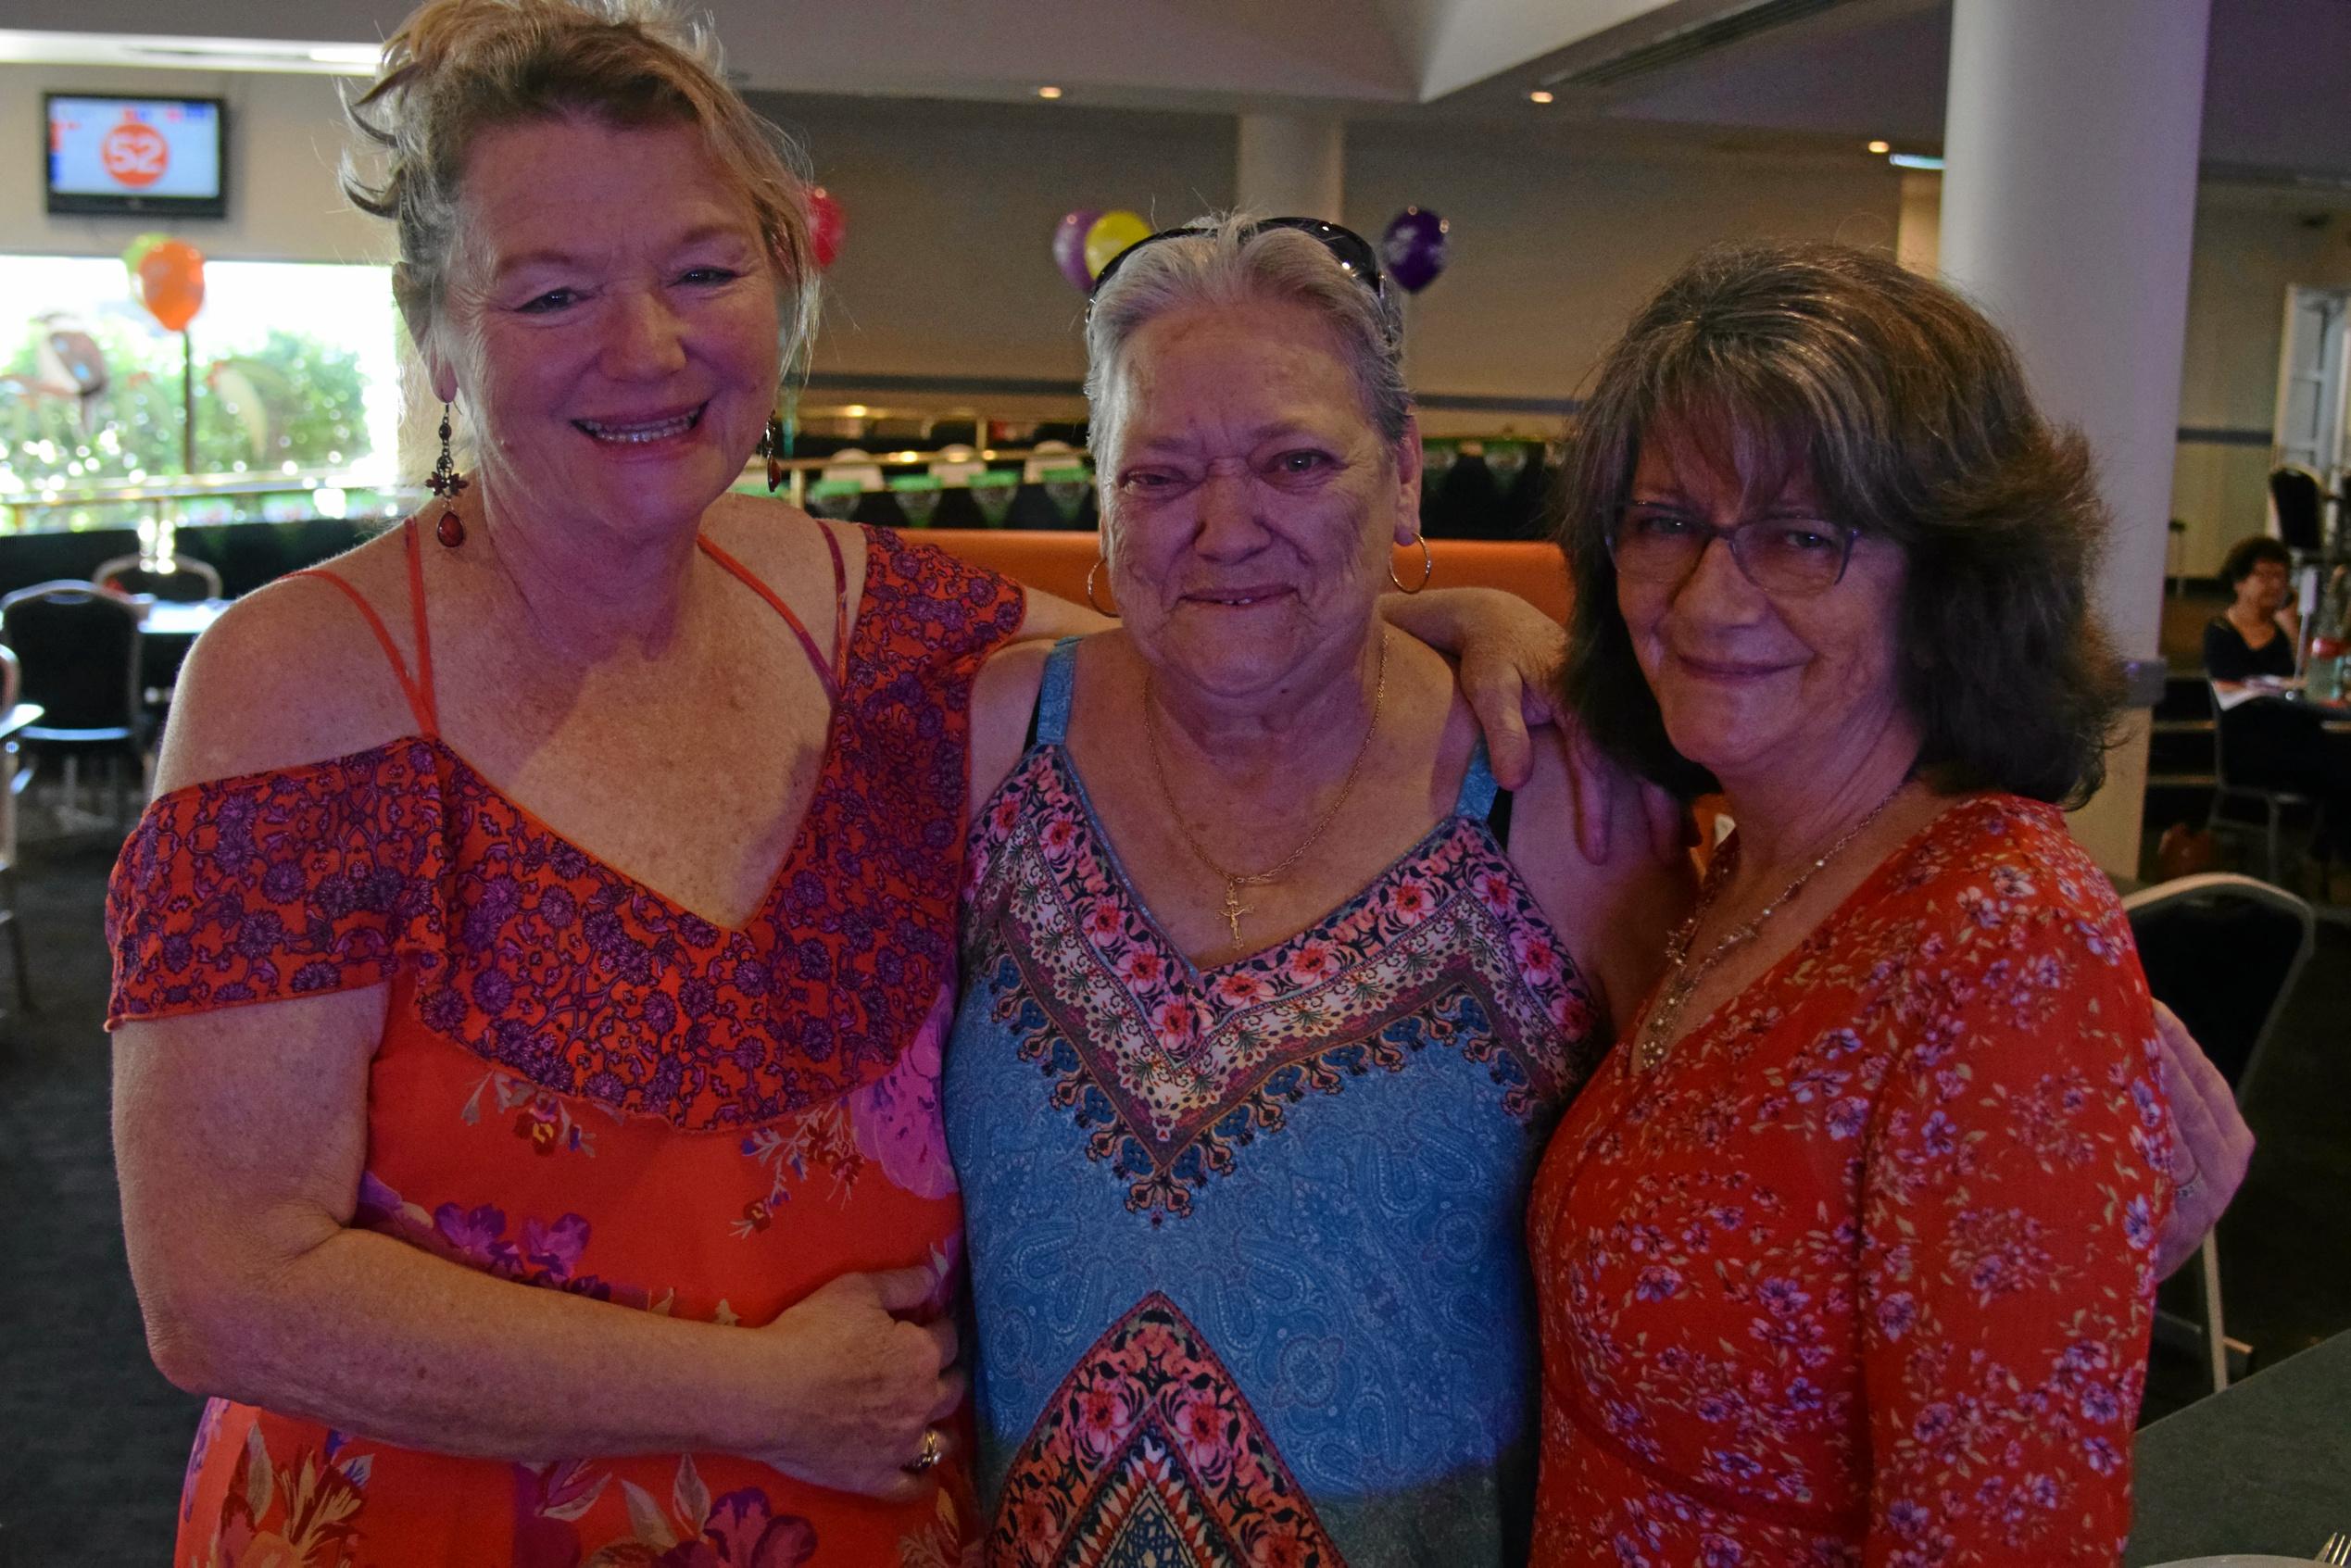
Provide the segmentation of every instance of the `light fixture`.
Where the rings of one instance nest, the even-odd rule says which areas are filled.
[[[1886,155],[1892,152],[1891,143],[1881,139],[1869,141],[1867,144],[1867,151],[1873,155]]]
[[[1550,105],[1555,101],[1555,94],[1549,90],[1538,88],[1529,92],[1527,95],[1529,102],[1536,105]]]
[[[1057,100],[1063,96],[1063,89],[1056,85],[1043,85],[1037,88],[1037,97],[1046,100]]]
[[[0,63],[182,69],[213,71],[243,71],[338,75],[371,75],[378,68],[380,45],[326,41],[252,40],[181,35],[88,33],[0,29]]]
[[[1939,157],[1897,153],[1890,156],[1889,162],[1895,167],[1913,169],[1938,171],[1944,168],[1944,159]]]

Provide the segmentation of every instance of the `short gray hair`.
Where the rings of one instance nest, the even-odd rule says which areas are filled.
[[[1130,255],[1091,303],[1085,326],[1088,358],[1086,391],[1093,419],[1091,440],[1099,462],[1115,437],[1115,412],[1110,394],[1121,358],[1133,336],[1153,320],[1174,311],[1268,301],[1297,303],[1314,311],[1339,335],[1367,420],[1391,445],[1403,437],[1412,409],[1402,365],[1403,323],[1401,301],[1389,288],[1374,294],[1318,241],[1296,230],[1260,227],[1257,215],[1234,213],[1195,220],[1197,234],[1162,240]]]

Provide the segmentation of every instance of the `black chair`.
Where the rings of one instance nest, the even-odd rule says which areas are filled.
[[[36,764],[53,755],[66,765],[66,809],[73,804],[76,762],[86,756],[106,759],[118,786],[118,816],[128,816],[126,794],[134,784],[143,796],[147,722],[141,700],[139,614],[135,605],[83,581],[57,581],[31,586],[0,598],[0,637],[13,649],[23,668],[24,699],[43,706],[42,721],[20,732],[19,742]]]
[[[2325,489],[2318,474],[2300,465],[2287,464],[2273,468],[2269,476],[2269,490],[2279,526],[2279,539],[2298,557],[2314,556],[2322,551]]]
[[[31,775],[19,771],[19,746],[15,737],[0,740],[0,926],[5,926],[10,947],[19,1009],[26,1012],[37,1011],[30,984],[19,907],[18,868],[17,797]],[[19,660],[5,645],[0,645],[0,714],[12,710],[21,699],[21,673]]]
[[[188,556],[173,555],[166,561],[151,561],[136,554],[109,559],[92,573],[92,582],[101,588],[128,596],[143,596],[173,602],[201,602],[223,597],[222,575],[210,564]]]
[[[2305,844],[2315,843],[2323,826],[2323,804],[2316,797],[2244,773],[2244,758],[2239,757],[2239,771],[2232,773],[2229,735],[2235,732],[2240,751],[2248,741],[2269,743],[2259,749],[2281,755],[2320,745],[2323,724],[2318,713],[2260,697],[2224,712],[2218,691],[2211,691],[2216,782],[2206,826],[2210,833],[2252,831],[2252,823],[2230,818],[2226,809],[2232,803],[2247,803],[2262,810],[2267,880],[2274,884],[2282,882],[2282,827],[2288,813],[2307,813],[2310,837]]]
[[[2240,1106],[2248,1101],[2277,1018],[2313,949],[2315,921],[2309,904],[2282,889],[2234,873],[2210,873],[2159,884],[2123,899],[2152,994],[2177,1013],[2229,1084]],[[2227,1386],[2229,1346],[2224,1328],[2217,1239],[2208,1234],[2200,1249],[2205,1321],[2200,1329],[2215,1390]]]

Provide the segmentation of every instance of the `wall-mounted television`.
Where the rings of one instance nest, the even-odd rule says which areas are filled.
[[[223,99],[55,94],[46,94],[45,182],[47,212],[59,215],[123,215],[165,218],[217,218],[226,216],[227,134]]]

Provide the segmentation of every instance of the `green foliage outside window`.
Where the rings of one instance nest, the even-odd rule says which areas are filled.
[[[55,353],[44,353],[51,326],[35,320],[0,370],[0,492],[125,482],[137,474],[153,481],[182,473],[182,366],[180,342],[102,320],[89,329],[108,367],[107,388],[89,399],[75,395]],[[371,447],[363,410],[364,385],[357,354],[303,334],[272,328],[259,349],[247,354],[207,356],[199,331],[195,394],[195,470],[203,473],[274,473],[289,463],[304,469],[341,467]]]

